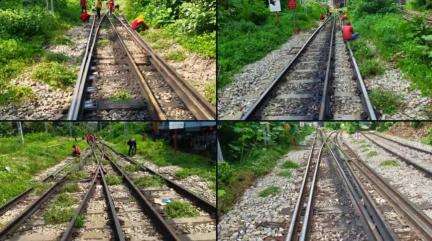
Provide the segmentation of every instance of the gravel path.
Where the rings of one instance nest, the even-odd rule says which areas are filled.
[[[344,133],[343,138],[349,146],[351,146],[356,152],[366,163],[368,165],[380,175],[393,187],[409,200],[416,204],[430,217],[432,217],[432,179],[427,177],[421,172],[417,170],[413,167],[406,164],[402,161],[378,147],[361,135],[357,141],[351,136]],[[382,163],[385,161],[392,161],[394,165],[386,165]]]
[[[37,81],[32,78],[32,74],[33,66],[24,71],[21,75],[11,81],[12,84],[30,88],[32,90],[32,94],[30,98],[21,103],[10,103],[4,106],[0,106],[0,114],[3,120],[42,120],[40,119],[56,120],[62,118],[68,109],[72,98],[73,90],[73,86],[62,89],[52,87],[44,83]],[[54,53],[60,53],[69,57],[70,59],[67,63],[69,66],[74,68],[77,75],[79,70],[79,63],[86,47],[86,42],[91,26],[91,21],[88,23],[73,28],[66,32],[65,37],[71,40],[69,44],[55,45],[47,46],[46,51]]]
[[[248,189],[234,207],[227,213],[221,217],[218,226],[219,236],[218,240],[258,240],[275,239],[280,240],[287,231],[291,217],[292,210],[294,209],[298,196],[299,188],[301,184],[303,176],[302,174],[305,168],[304,164],[310,152],[309,150],[291,151],[279,160],[275,168],[267,175],[257,180],[254,186]],[[291,160],[297,162],[303,166],[292,171],[292,177],[290,178],[279,176],[280,167],[286,160]],[[280,192],[274,196],[264,197],[260,197],[258,193],[271,186],[275,186],[280,188]]]
[[[294,35],[284,44],[280,48],[269,53],[262,59],[254,63],[246,65],[239,73],[234,76],[234,81],[218,92],[218,115],[220,119],[240,119],[243,114],[248,111],[251,107],[258,99],[261,94],[267,89],[270,84],[283,70],[293,58],[298,51],[303,45],[306,40],[311,36],[314,30],[311,30]]]

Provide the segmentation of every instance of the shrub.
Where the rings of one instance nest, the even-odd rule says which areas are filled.
[[[373,105],[385,114],[393,114],[397,112],[398,110],[402,105],[402,101],[403,97],[401,95],[394,92],[381,89],[376,89],[371,91],[369,95]]]
[[[264,197],[273,196],[279,193],[280,192],[280,188],[275,186],[270,186],[272,187],[269,187],[261,191],[259,194],[260,197]]]
[[[76,76],[74,71],[62,64],[55,62],[45,62],[36,66],[32,74],[32,77],[45,83],[51,86],[59,88],[65,88],[74,84]]]
[[[168,217],[173,218],[189,217],[193,217],[198,216],[199,213],[197,209],[194,207],[188,202],[182,201],[177,201],[177,200],[171,202],[167,204],[164,210]]]

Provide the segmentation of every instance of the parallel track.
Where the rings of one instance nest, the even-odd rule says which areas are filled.
[[[241,119],[262,119],[285,120],[326,120],[336,118],[344,114],[333,110],[337,105],[342,107],[343,103],[334,103],[348,97],[340,98],[332,95],[338,90],[332,90],[334,78],[335,45],[336,23],[335,16],[327,19],[312,35],[306,42],[286,68],[282,72],[261,95],[257,102],[252,106],[250,110],[243,115]],[[364,112],[360,115],[362,119],[377,120],[376,116],[369,99],[368,94],[356,62],[349,45],[346,45],[354,75],[349,77],[355,78],[357,87],[356,93],[346,93],[346,95],[358,95],[361,100]]]
[[[177,119],[188,119],[207,120],[215,118],[215,108],[210,104],[191,86],[185,81],[158,55],[144,42],[137,32],[132,30],[122,18],[113,15],[113,17],[103,16],[101,21],[94,19],[88,40],[86,49],[72,99],[72,103],[67,116],[67,120],[116,119],[143,119],[154,120]],[[111,89],[117,89],[119,93],[128,92],[131,97],[119,101],[110,95]],[[102,27],[108,32],[106,37],[114,48],[103,47],[100,43]],[[109,55],[98,53],[100,49],[114,52]]]
[[[392,209],[396,210],[403,220],[407,222],[412,229],[409,233],[407,233],[399,227],[396,228],[400,230],[396,234],[405,238],[413,239],[414,236],[423,240],[432,240],[432,220],[418,207],[413,203],[407,199],[381,177],[373,170],[355,153],[353,149],[338,136],[336,141],[337,145],[344,155],[350,159],[348,163],[354,167],[357,173],[369,183],[369,188],[372,188],[373,192],[376,196],[376,191],[381,195],[381,199],[384,198],[390,204]],[[400,219],[395,221],[400,222]]]

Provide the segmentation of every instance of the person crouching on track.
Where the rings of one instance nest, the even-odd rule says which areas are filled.
[[[73,145],[72,156],[75,157],[79,157],[81,153],[81,152],[78,145]]]
[[[358,38],[358,34],[356,33],[354,33],[353,27],[352,27],[350,22],[347,22],[342,28],[342,33],[344,42],[345,41],[349,41],[354,40]]]
[[[80,4],[82,9],[81,12],[82,13],[86,12],[87,10],[87,0],[80,0]]]
[[[133,138],[131,138],[127,143],[128,146],[129,144],[129,148],[128,155],[131,156],[132,156],[136,154],[137,144],[135,139]]]
[[[95,7],[97,15],[98,20],[100,17],[100,15],[102,7],[102,1],[100,0],[96,0],[95,3]]]

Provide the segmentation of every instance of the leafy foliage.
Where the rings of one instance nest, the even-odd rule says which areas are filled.
[[[167,216],[171,218],[192,217],[198,216],[199,213],[197,209],[188,202],[175,200],[167,204],[164,210]]]

